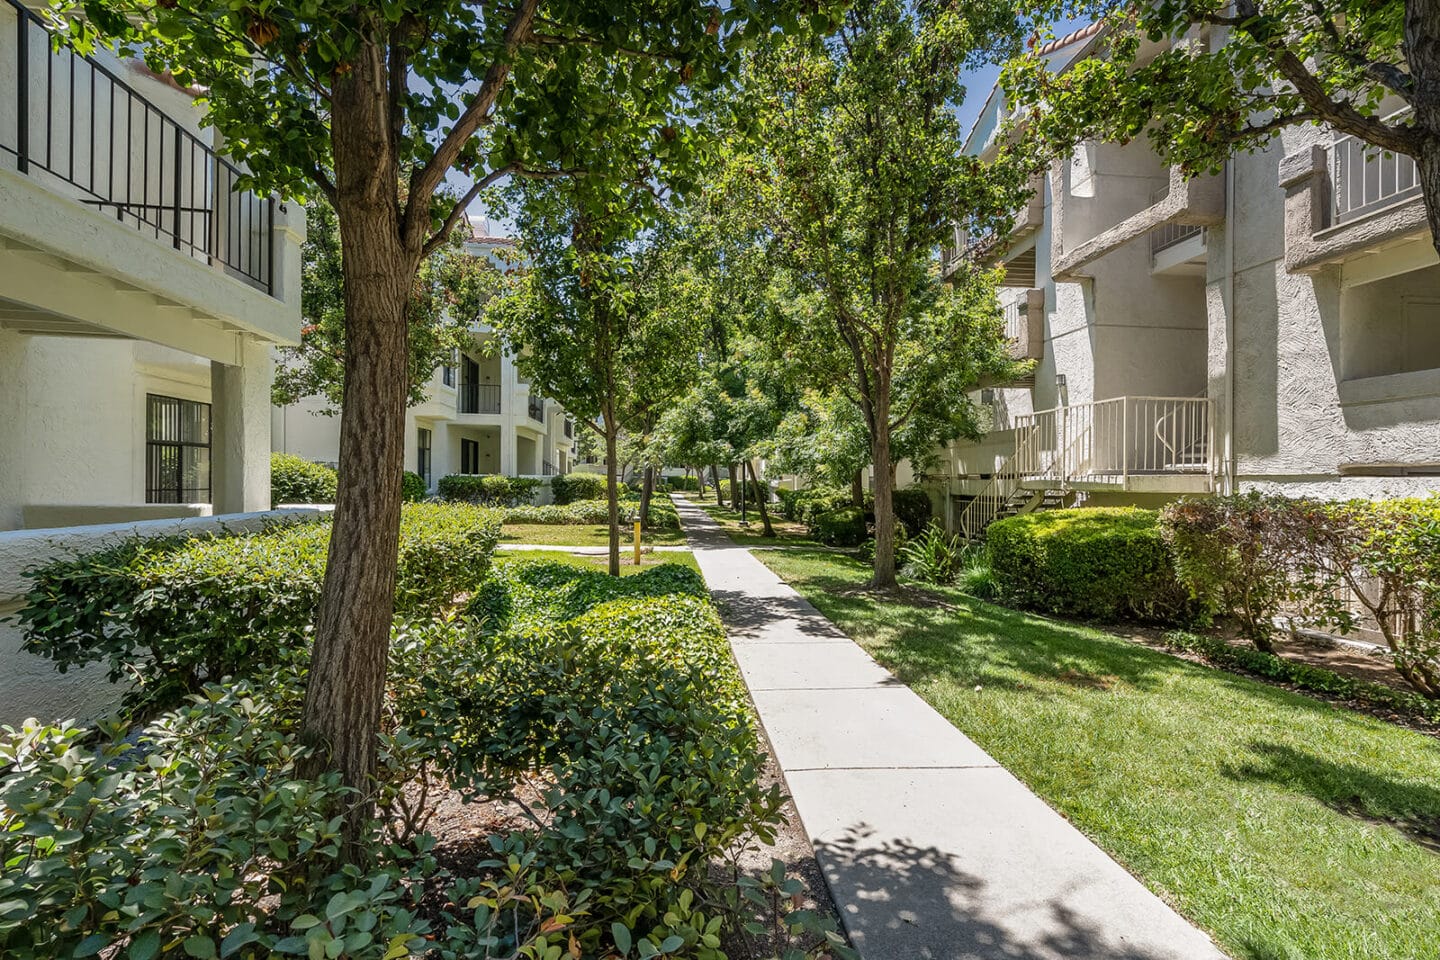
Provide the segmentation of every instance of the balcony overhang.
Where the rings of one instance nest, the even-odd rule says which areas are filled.
[[[1062,167],[1057,165],[1051,169],[1052,221],[1051,275],[1058,280],[1074,280],[1083,277],[1085,266],[1124,245],[1147,235],[1152,231],[1167,224],[1214,226],[1224,222],[1224,180],[1214,176],[1186,177],[1178,166],[1170,167],[1168,188],[1165,197],[1070,250],[1064,244],[1065,193]]]
[[[1432,245],[1422,196],[1411,196],[1343,223],[1331,224],[1329,154],[1323,145],[1317,143],[1283,158],[1279,166],[1278,183],[1285,191],[1285,264],[1291,273],[1313,273],[1343,264],[1346,284],[1381,279],[1439,262]]]

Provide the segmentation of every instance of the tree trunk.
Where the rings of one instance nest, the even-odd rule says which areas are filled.
[[[608,565],[610,575],[620,577],[620,541],[618,499],[618,484],[616,460],[617,448],[617,433],[613,426],[613,417],[607,414],[605,435],[607,458],[607,503],[609,523],[609,550]]]
[[[775,533],[769,516],[765,493],[761,486],[751,461],[747,461],[746,465],[749,470],[751,479],[757,490],[757,506],[759,510],[763,526],[762,536],[767,537],[774,537]]]
[[[742,523],[747,522],[746,507],[746,499],[743,488],[743,474],[739,473],[738,465],[733,462],[729,465],[729,472],[732,508],[740,513]]]
[[[338,770],[345,784],[367,796],[371,791],[383,701],[392,618],[400,514],[405,412],[408,389],[407,302],[420,254],[403,246],[399,226],[397,164],[388,144],[388,113],[382,53],[372,45],[362,48],[361,63],[334,84],[332,134],[336,173],[336,209],[342,241],[346,343],[345,385],[341,416],[338,490],[302,719],[301,738],[317,750],[310,770]],[[353,860],[364,853],[353,846],[371,812],[369,803],[354,803],[346,816],[347,858]]]
[[[872,443],[872,453],[874,472],[875,528],[874,566],[871,587],[877,589],[890,589],[896,587],[895,540],[895,521],[893,505],[894,466],[891,461],[888,404],[877,404],[876,421]]]
[[[703,500],[706,490],[705,472],[703,466],[695,468],[697,483],[697,498]]]
[[[864,504],[863,469],[857,470],[852,477],[851,488],[852,505],[863,510]]]
[[[713,464],[710,466],[717,506],[724,506],[723,496],[718,469],[718,465]]]
[[[1414,122],[1421,135],[1420,151],[1415,158],[1433,247],[1440,253],[1440,4],[1432,0],[1406,0],[1404,25],[1406,56],[1414,88],[1411,99],[1414,110]]]
[[[650,506],[654,488],[654,467],[648,464],[644,469],[639,511],[642,529],[650,529]]]

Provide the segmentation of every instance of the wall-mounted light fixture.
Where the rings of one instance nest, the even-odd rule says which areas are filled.
[[[1055,376],[1055,385],[1058,390],[1063,390],[1067,387],[1066,379],[1066,375],[1062,373],[1057,373]]]

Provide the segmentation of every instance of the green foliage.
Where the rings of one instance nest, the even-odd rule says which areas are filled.
[[[271,507],[283,504],[334,504],[338,481],[336,471],[328,467],[291,454],[275,452],[271,454],[270,462],[271,480]]]
[[[893,490],[892,500],[896,519],[903,525],[907,535],[914,537],[927,528],[932,519],[932,502],[927,491],[919,487]]]
[[[275,527],[260,533],[188,540],[132,541],[85,556],[51,562],[27,571],[32,585],[15,617],[22,630],[24,649],[54,661],[59,670],[105,662],[111,681],[129,680],[135,688],[126,698],[127,708],[136,713],[166,705],[220,677],[248,675],[307,643],[320,597],[331,525],[314,522]],[[500,517],[496,511],[456,505],[412,504],[403,508],[394,609],[401,618],[435,616],[460,593],[478,588],[499,535]]]
[[[673,476],[663,478],[660,485],[664,489],[671,492],[679,492],[683,491],[694,492],[699,491],[699,477],[691,475]]]
[[[1154,511],[1136,508],[1106,507],[1039,511],[998,520],[986,529],[986,546],[1002,602],[1068,616],[1111,621],[1128,619],[1164,623],[1183,621],[1193,616],[1194,607],[1184,587],[1178,581]]]
[[[962,569],[964,553],[958,536],[947,536],[943,528],[936,523],[924,528],[918,536],[907,541],[899,551],[904,573],[911,578],[935,584],[949,584],[954,582]]]
[[[450,474],[440,478],[437,483],[437,494],[445,500],[488,506],[511,507],[532,504],[536,489],[545,482],[537,478],[506,477],[494,474],[473,475],[467,474]]]
[[[1160,639],[1172,649],[1198,655],[1217,666],[1246,672],[1317,693],[1360,704],[1368,708],[1389,711],[1432,723],[1440,723],[1440,702],[1384,684],[1366,681],[1317,666],[1284,658],[1275,654],[1231,644],[1218,637],[1179,631],[1168,631]]]
[[[508,508],[504,512],[504,522],[508,524],[552,524],[605,525],[609,523],[608,501],[603,500],[574,501],[565,505],[521,506]],[[679,516],[672,504],[656,497],[650,504],[651,524],[655,529],[680,530]],[[639,505],[637,500],[626,500],[619,503],[619,520],[622,525],[633,523],[638,514]]]
[[[795,491],[782,489],[776,492],[780,500],[782,516],[787,520],[810,524],[819,514],[852,505],[853,493],[849,488],[817,486]],[[867,494],[865,498],[867,506],[873,502],[873,498]]]
[[[353,799],[336,774],[311,775],[298,772],[308,753],[295,737],[304,674],[293,662],[256,678],[206,686],[195,700],[128,737],[124,725],[108,726],[97,739],[81,727],[28,723],[0,735],[0,912],[0,953],[17,960],[105,955],[112,947],[137,960],[163,955],[260,957],[321,951],[334,944],[353,960],[374,960],[424,948],[429,925],[417,916],[406,889],[431,872],[422,868],[429,839],[388,835],[382,826],[399,787],[421,770],[424,758],[408,738],[386,736],[381,741],[377,786],[382,816],[369,821],[364,841],[376,861],[367,871],[343,867],[337,806]]]
[[[752,506],[759,505],[763,496],[768,504],[770,491],[767,485],[752,480],[748,480],[740,485],[746,503]],[[722,478],[719,483],[720,496],[728,503],[733,503],[733,491],[730,479]]]
[[[576,501],[595,500],[603,500],[607,497],[606,476],[599,474],[572,473],[553,477],[550,481],[553,502],[557,505],[565,505]],[[617,481],[617,495],[623,499],[629,490],[624,483]]]
[[[998,599],[1000,592],[1000,585],[984,548],[980,545],[971,545],[962,550],[960,571],[957,576],[956,584],[964,593],[983,600],[992,601]]]
[[[825,545],[848,547],[857,546],[866,540],[867,526],[864,511],[860,508],[852,506],[844,506],[835,509],[816,513],[808,523],[808,534],[811,538]]]
[[[425,480],[419,474],[406,470],[402,475],[402,499],[406,502],[418,502],[425,499],[428,491]]]
[[[624,597],[708,596],[705,584],[695,571],[681,564],[665,563],[628,577],[618,578],[555,561],[507,561],[496,564],[493,575],[472,601],[469,612],[490,632],[555,624],[579,617],[599,603]]]

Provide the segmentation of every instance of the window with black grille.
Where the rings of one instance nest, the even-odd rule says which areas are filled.
[[[212,432],[210,404],[157,395],[146,395],[146,503],[209,503],[212,498],[211,475],[211,446]]]
[[[418,428],[417,443],[417,457],[416,472],[425,482],[427,489],[432,479],[432,430],[424,428]]]

